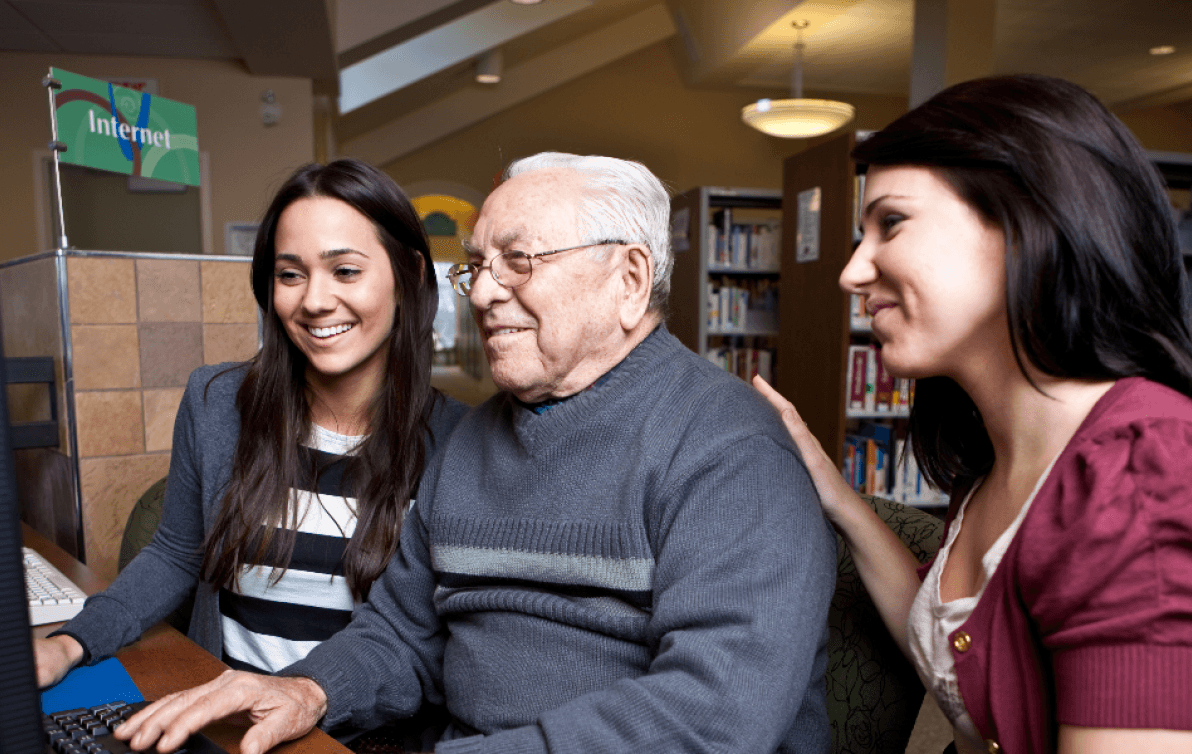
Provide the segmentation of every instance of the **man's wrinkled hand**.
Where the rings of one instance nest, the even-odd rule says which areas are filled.
[[[34,643],[38,688],[45,688],[59,682],[83,657],[83,648],[74,638],[67,635],[59,635],[45,639],[35,639]]]
[[[140,751],[155,746],[159,752],[172,752],[183,744],[188,737],[213,721],[242,715],[250,726],[240,744],[241,754],[261,754],[282,742],[300,737],[313,729],[326,712],[327,700],[322,688],[311,679],[267,676],[228,670],[215,680],[201,686],[167,696],[135,714],[114,732],[117,737],[128,742],[131,748]]]

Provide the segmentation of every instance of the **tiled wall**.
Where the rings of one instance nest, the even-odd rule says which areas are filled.
[[[249,265],[238,259],[167,259],[73,256],[66,261],[85,542],[88,566],[104,579],[114,577],[122,532],[132,505],[149,486],[168,472],[174,418],[189,374],[200,365],[248,359],[258,346],[257,308],[249,284]]]

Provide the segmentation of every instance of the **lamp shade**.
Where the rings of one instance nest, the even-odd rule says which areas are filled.
[[[838,101],[814,99],[793,98],[775,100],[763,99],[742,109],[742,120],[747,124],[769,135],[785,138],[807,138],[824,134],[838,129],[853,119],[856,111],[852,105]]]

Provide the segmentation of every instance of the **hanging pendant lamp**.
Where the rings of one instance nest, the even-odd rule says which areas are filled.
[[[853,119],[856,111],[852,105],[839,101],[803,98],[802,68],[804,44],[802,40],[802,32],[808,25],[807,21],[793,23],[796,30],[795,59],[792,71],[791,99],[763,99],[742,109],[742,120],[747,124],[769,135],[784,138],[808,138],[828,133],[841,127]]]

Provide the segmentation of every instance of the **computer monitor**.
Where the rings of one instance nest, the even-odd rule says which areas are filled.
[[[4,349],[0,341],[0,710],[4,710],[4,719],[0,726],[0,754],[42,754],[45,750],[41,732],[40,709],[24,581],[22,541],[6,387],[4,378]]]

